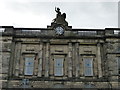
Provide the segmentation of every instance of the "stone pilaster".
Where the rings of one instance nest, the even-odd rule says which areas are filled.
[[[75,46],[75,58],[76,56],[75,61],[75,66],[76,64],[75,68],[76,66],[76,71],[75,76],[78,77],[79,75],[80,66],[79,57],[79,43],[76,43]]]
[[[72,51],[71,49],[72,55],[72,75],[75,76],[76,74],[76,50],[74,42],[72,45]]]
[[[79,55],[80,67],[79,65],[80,69],[80,76],[84,76],[84,75],[83,71],[84,72],[83,68],[84,64],[83,61],[83,57],[81,55],[82,52],[80,52],[80,49],[83,49],[80,47],[82,47],[79,42]]]
[[[72,77],[72,43],[69,43],[68,48],[68,77]]]
[[[67,60],[68,62],[68,57],[65,57],[64,66],[64,71],[65,69],[64,73],[66,74],[63,75],[68,76],[68,64]]]
[[[15,76],[18,76],[19,75],[20,63],[21,50],[21,43],[20,42],[16,44],[15,53]]]
[[[43,43],[43,57],[42,66],[43,64],[42,69],[42,75],[45,75],[45,71],[46,59],[45,54],[46,56],[46,43]]]
[[[20,70],[19,74],[22,75],[24,74],[24,70],[25,66],[24,67],[25,61],[25,56],[23,55],[21,55],[20,66]]]
[[[53,76],[54,75],[54,56],[52,54],[50,54],[49,62],[50,64],[49,64],[49,75]],[[51,53],[51,52],[50,52]]]
[[[38,69],[38,77],[41,77],[42,75],[42,63],[43,57],[42,59],[43,55],[43,45],[44,44],[40,43],[40,50],[38,54],[38,63],[39,61]]]
[[[48,77],[49,75],[49,58],[50,54],[49,56],[50,50],[50,43],[48,41],[46,44],[46,53],[45,58],[46,56],[45,69],[45,77]]]
[[[101,52],[102,58],[102,62],[101,60],[102,66],[102,71],[103,69],[102,74],[104,77],[105,75],[105,67],[106,57],[106,53],[105,48],[106,50],[105,45],[104,43],[103,46],[101,50],[103,51],[101,51],[102,53]]]
[[[97,55],[98,67],[98,76],[99,78],[102,77],[102,70],[101,63],[102,65],[101,60],[101,53],[100,49],[101,45],[99,42],[97,45]]]
[[[107,79],[108,77],[109,73],[108,75],[109,71],[108,69],[109,65],[108,67],[109,62],[108,64],[109,59],[108,61],[107,49],[108,45],[107,47],[107,43],[105,43],[104,46],[104,51],[106,55],[105,57],[104,64],[104,75]]]
[[[11,44],[11,48],[10,61],[9,74],[10,78],[12,76],[13,72],[13,67],[14,69],[13,65],[14,59],[15,47],[15,42],[12,42]]]

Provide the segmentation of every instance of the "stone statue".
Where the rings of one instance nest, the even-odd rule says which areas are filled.
[[[65,27],[68,27],[68,22],[64,19],[66,19],[66,13],[61,13],[60,8],[56,7],[55,8],[55,12],[57,13],[56,16],[52,21],[51,26],[48,26],[48,28],[53,28],[57,25],[61,25]],[[71,28],[71,27],[70,26],[70,28]]]
[[[54,21],[51,23],[61,24],[65,25],[65,26],[69,24],[65,21],[66,17],[66,13],[61,14],[60,10],[61,9],[57,7],[57,9],[55,6],[55,10],[57,14],[56,13],[56,18],[52,20]]]
[[[66,14],[64,13],[61,15],[60,9],[55,7],[55,11],[57,12],[57,18],[60,16],[64,18],[65,19],[66,18]]]
[[[65,20],[66,18],[66,13],[63,13],[62,16]]]
[[[55,11],[57,12],[57,15],[61,15],[60,9],[55,7]]]

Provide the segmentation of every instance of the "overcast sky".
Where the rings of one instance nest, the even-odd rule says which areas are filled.
[[[0,0],[0,26],[8,26],[21,27],[40,28],[46,28],[48,24],[49,25],[51,24],[52,20],[56,17],[55,6],[60,8],[61,12],[62,13],[66,13],[67,16],[66,21],[68,22],[69,26],[71,26],[74,28],[108,28],[118,27],[118,0],[104,0],[104,3],[103,0],[74,0],[70,1],[70,0],[65,1],[55,0],[33,0]],[[58,2],[59,1],[61,2]]]

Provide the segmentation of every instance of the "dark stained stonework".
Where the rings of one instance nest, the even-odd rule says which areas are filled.
[[[1,42],[1,55],[0,64],[1,68],[0,77],[0,84],[2,89],[12,89],[10,90],[18,89],[16,90],[23,89],[49,89],[53,90],[60,89],[66,89],[64,90],[80,88],[79,89],[83,90],[88,88],[96,90],[100,90],[104,89],[108,90],[112,88],[116,90],[120,88],[120,72],[119,68],[120,54],[120,28],[116,28],[94,29],[73,29],[72,26],[68,26],[66,19],[65,21],[66,15],[65,13],[61,14],[60,9],[56,8],[55,10],[57,13],[56,17],[49,27],[48,25],[47,28],[15,28],[12,26],[1,26],[0,29],[5,29],[1,34],[0,38]],[[55,27],[61,27],[64,29],[64,33],[61,35],[56,34]],[[31,58],[27,60],[29,62],[33,56],[34,63],[30,62],[31,63],[31,67],[25,62],[27,62],[26,58]],[[28,69],[30,75],[25,75],[25,71],[27,67],[27,64],[30,69]],[[84,62],[87,58],[88,62]],[[56,62],[60,64],[55,64]],[[59,61],[57,62],[57,58]],[[33,70],[33,72],[30,71]]]

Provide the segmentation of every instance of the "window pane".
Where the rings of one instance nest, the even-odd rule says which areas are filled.
[[[92,58],[84,58],[84,72],[85,76],[93,76],[93,64],[92,66],[93,61]]]
[[[33,67],[25,67],[25,75],[33,75]]]
[[[63,65],[63,59],[56,59],[55,62],[55,66],[59,68],[61,67],[62,69]]]
[[[62,76],[63,74],[63,69],[61,68],[55,68],[55,76]]]
[[[25,60],[25,75],[33,75],[34,63],[34,58],[32,57],[26,57]]]
[[[91,59],[85,59],[85,67],[90,68],[88,67],[92,67],[92,63]]]
[[[25,66],[33,66],[34,62],[33,58],[26,58],[25,61]]]
[[[61,58],[57,59],[55,59],[54,70],[55,77],[56,76],[62,76],[63,74],[63,59]]]

